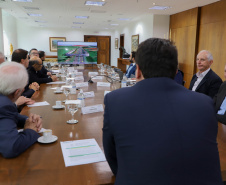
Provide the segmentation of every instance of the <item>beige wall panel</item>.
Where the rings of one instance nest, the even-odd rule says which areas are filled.
[[[189,10],[175,14],[170,16],[170,28],[173,29],[178,28],[185,27],[193,25],[197,25],[197,20],[198,8],[194,8],[194,9]]]
[[[198,46],[199,51],[204,49],[209,50],[212,54],[214,59],[214,63],[213,63],[211,68],[224,80],[224,67],[226,63],[226,21],[222,22],[220,22],[205,24],[200,26],[199,46],[199,48]]]

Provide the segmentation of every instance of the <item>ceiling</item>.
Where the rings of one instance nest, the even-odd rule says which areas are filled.
[[[33,2],[14,2],[10,0],[0,0],[0,6],[3,10],[3,16],[8,13],[27,24],[38,27],[63,28],[71,28],[74,26],[78,26],[82,28],[74,28],[77,29],[93,29],[93,28],[102,30],[107,29],[116,29],[116,28],[137,20],[140,16],[154,14],[170,15],[190,9],[203,6],[209,4],[219,1],[220,0],[105,0],[105,5],[101,7],[93,6],[85,6],[85,0],[33,0]],[[153,3],[160,6],[167,6],[172,7],[166,10],[150,10],[149,8],[154,7]],[[28,13],[43,14],[40,17],[28,16]],[[89,16],[89,19],[79,19],[74,17],[77,16]],[[129,18],[130,20],[123,21],[118,18]],[[80,22],[85,24],[75,24],[72,22]],[[119,24],[117,25],[109,25],[111,24]],[[44,21],[42,22],[36,22],[38,21]]]

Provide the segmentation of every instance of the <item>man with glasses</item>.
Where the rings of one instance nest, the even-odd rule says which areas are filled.
[[[212,54],[209,51],[205,50],[201,50],[197,56],[196,62],[198,71],[193,77],[190,83],[190,87],[189,88],[190,90],[205,94],[211,97],[212,98],[216,95],[222,83],[222,79],[213,71],[210,68],[213,62],[213,58]]]
[[[39,57],[35,56],[34,56],[30,58],[30,61],[29,66],[30,66],[28,71],[29,75],[29,83],[36,82],[40,84],[45,83],[56,81],[57,81],[57,77],[55,75],[51,76],[51,77],[45,74],[41,73],[40,72],[41,68],[42,70],[42,61]]]

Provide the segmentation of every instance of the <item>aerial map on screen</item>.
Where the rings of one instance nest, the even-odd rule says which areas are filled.
[[[58,58],[58,62],[62,64],[97,64],[97,53],[98,49],[97,46],[97,42],[83,42],[71,41],[61,42],[61,41],[57,43],[57,50]]]

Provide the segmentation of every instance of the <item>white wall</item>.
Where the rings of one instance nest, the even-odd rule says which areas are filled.
[[[115,49],[115,38],[120,39],[120,34],[124,34],[124,47],[129,54],[131,51],[131,36],[134,35],[139,34],[139,43],[140,43],[148,38],[154,37],[158,37],[162,38],[167,35],[169,28],[169,16],[165,15],[155,15],[149,14],[144,16],[138,17],[136,21],[130,22],[126,25],[121,27],[117,27],[116,30],[108,30],[104,31],[96,32],[96,30],[85,30],[68,28],[56,29],[57,28],[33,27],[28,25],[21,21],[17,20],[11,15],[3,16],[3,28],[9,40],[9,43],[13,43],[14,49],[21,48],[28,50],[32,48],[37,48],[38,50],[42,50],[46,52],[46,55],[57,55],[57,52],[50,52],[49,45],[49,37],[66,37],[67,41],[84,41],[84,35],[102,35],[111,36],[111,66],[117,66],[117,59],[119,56],[119,49]]]
[[[4,46],[4,52],[5,56],[9,57],[10,53],[10,44],[14,45],[13,46],[13,49],[16,49],[18,47],[17,34],[17,21],[15,17],[11,15],[4,11],[2,11],[2,18],[3,28]]]
[[[164,38],[164,33],[165,35],[168,33],[169,27],[169,16],[167,15],[155,15],[150,14],[143,16],[139,17],[137,21],[132,22],[121,28],[119,28],[115,31],[113,37],[112,35],[112,40],[116,39],[114,38],[119,38],[120,40],[120,34],[124,34],[124,47],[128,53],[132,52],[131,51],[131,36],[134,35],[139,34],[139,43],[140,43],[149,38],[154,37]],[[119,50],[115,49],[114,42],[112,42],[111,59],[111,64],[115,66],[117,66],[117,58],[119,58]]]

